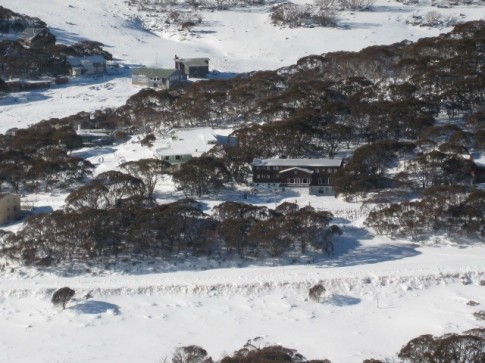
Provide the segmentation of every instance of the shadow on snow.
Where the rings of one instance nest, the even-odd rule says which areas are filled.
[[[325,302],[327,304],[335,305],[336,306],[341,307],[360,304],[361,300],[361,299],[349,296],[334,294],[329,297]]]
[[[68,309],[84,314],[94,314],[111,313],[115,315],[119,314],[120,312],[119,306],[117,305],[105,302],[92,300],[77,304],[74,306],[68,308]]]

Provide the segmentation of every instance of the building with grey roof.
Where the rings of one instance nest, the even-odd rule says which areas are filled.
[[[168,89],[172,86],[178,82],[186,81],[187,77],[179,70],[174,69],[170,69],[152,68],[143,67],[141,68],[137,68],[132,70],[132,83],[139,86],[152,88],[157,89]]]

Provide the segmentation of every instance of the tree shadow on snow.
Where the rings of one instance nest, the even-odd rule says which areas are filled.
[[[341,307],[360,304],[361,300],[361,299],[349,296],[335,294],[326,299],[326,303],[329,304]]]
[[[113,304],[105,302],[93,300],[88,300],[90,301],[83,302],[69,308],[70,309],[83,314],[95,314],[110,313],[116,315],[120,313],[120,310],[118,305]]]
[[[360,241],[372,238],[366,229],[358,228],[346,228],[343,236],[335,238],[334,245],[334,254],[329,258],[318,262],[319,267],[343,267],[359,265],[372,264],[388,261],[393,261],[416,256],[422,254],[416,250],[416,245],[412,244],[398,243],[381,243],[374,245],[363,245]]]

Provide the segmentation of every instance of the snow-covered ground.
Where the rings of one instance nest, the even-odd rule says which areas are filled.
[[[0,290],[0,344],[3,362],[157,362],[164,357],[170,357],[175,347],[193,344],[202,345],[215,358],[239,348],[249,339],[260,336],[270,343],[276,343],[295,348],[309,358],[328,358],[335,362],[360,362],[366,358],[390,358],[408,340],[424,333],[439,334],[462,331],[482,325],[471,315],[481,307],[469,307],[466,302],[473,300],[484,303],[485,287],[478,284],[485,276],[483,248],[400,248],[398,244],[388,246],[389,241],[375,240],[358,253],[350,252],[316,265],[304,266],[237,268],[196,272],[133,274],[114,272],[96,276],[92,273],[70,278],[60,278],[47,273],[33,277],[27,270],[24,275],[3,273]],[[77,291],[77,299],[62,312],[53,308],[49,300],[53,290],[67,285]],[[307,300],[308,288],[321,280],[329,294],[324,302],[317,303]],[[89,291],[93,297],[88,300],[82,298]]]
[[[7,265],[0,273],[0,362],[160,362],[178,346],[194,344],[202,346],[216,359],[243,346],[248,339],[262,335],[269,344],[276,343],[297,349],[308,358],[328,358],[335,362],[360,362],[366,358],[391,358],[408,340],[422,334],[441,334],[485,326],[471,315],[485,305],[485,286],[479,286],[485,278],[485,248],[479,245],[459,246],[446,242],[446,236],[433,239],[423,246],[376,236],[362,226],[361,206],[331,197],[314,197],[299,193],[276,194],[268,191],[242,199],[242,192],[237,190],[202,200],[208,211],[220,201],[230,199],[274,207],[285,200],[332,211],[345,233],[338,239],[334,256],[311,264],[274,267],[276,261],[241,268],[215,265],[204,261],[191,261],[179,266],[156,263],[148,265],[85,266],[85,273],[67,278],[68,266],[55,275],[52,271]],[[143,30],[140,25],[145,19],[122,0],[81,0],[69,2],[62,0],[2,0],[1,5],[21,13],[39,17],[51,27],[61,43],[71,43],[81,39],[99,40],[124,65],[141,64],[171,68],[174,54],[184,57],[204,56],[211,57],[211,68],[226,72],[239,72],[287,66],[306,55],[338,50],[357,50],[366,46],[436,35],[447,30],[407,25],[405,20],[417,12],[423,14],[431,10],[457,15],[462,19],[484,19],[484,8],[472,6],[441,9],[427,5],[407,6],[397,2],[379,0],[372,11],[343,13],[340,28],[281,29],[270,24],[267,8],[242,8],[219,12],[202,12],[203,22],[197,37],[186,37],[176,32],[154,33]],[[139,89],[131,85],[128,73],[102,78],[82,78],[48,90],[11,94],[0,100],[0,133],[15,127],[25,127],[40,120],[121,105]],[[136,138],[122,145],[76,151],[97,166],[95,174],[118,168],[118,163],[152,156],[153,151],[140,145]],[[38,193],[22,199],[39,211],[62,208],[66,195]],[[63,285],[76,289],[76,299],[63,311],[56,310],[49,301],[52,292]],[[157,187],[159,202],[172,201],[180,196],[170,181],[166,180]],[[321,281],[329,292],[324,303],[307,301],[308,288]],[[471,307],[465,303],[475,299],[481,306]],[[93,298],[86,300],[82,297],[90,290]],[[19,229],[18,224],[7,229]]]

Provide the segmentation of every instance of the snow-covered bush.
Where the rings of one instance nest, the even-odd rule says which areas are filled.
[[[339,7],[344,9],[357,10],[364,10],[369,8],[374,4],[376,0],[338,0]]]
[[[481,311],[474,312],[473,315],[477,320],[485,320],[485,310],[481,310]]]
[[[314,5],[322,9],[346,10],[363,10],[368,9],[374,4],[376,0],[314,0]]]
[[[450,27],[456,25],[458,22],[458,18],[453,15],[443,15],[438,11],[432,10],[423,15],[417,14],[413,15],[405,21],[408,24],[418,26],[423,26],[439,28]]]
[[[287,26],[292,28],[297,27],[310,27],[314,26],[333,27],[337,24],[335,15],[331,12],[323,8],[309,5],[299,5],[291,3],[285,3],[273,7],[271,15],[271,20],[273,24],[281,26]]]

